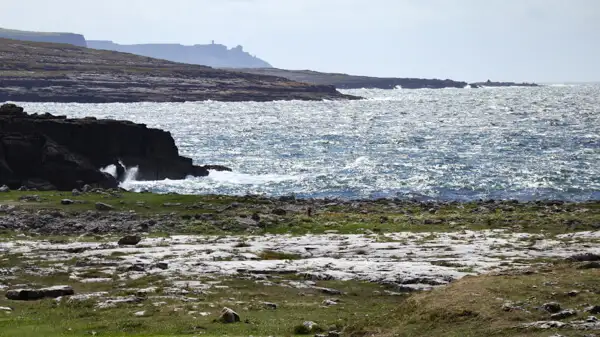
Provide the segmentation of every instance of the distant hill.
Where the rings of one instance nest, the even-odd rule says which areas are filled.
[[[33,102],[71,102],[90,103],[119,102],[173,102],[213,100],[218,101],[247,101],[356,99],[356,97],[340,94],[333,86],[313,85],[289,80],[284,78],[217,69],[205,66],[179,63],[125,53],[80,47],[67,44],[43,43],[0,38],[0,101]]]
[[[61,43],[71,44],[76,46],[85,47],[87,46],[84,36],[80,34],[68,33],[42,32],[25,31],[8,29],[0,28],[0,38],[3,38],[16,40],[40,42]]]
[[[203,65],[220,68],[271,68],[270,64],[244,51],[242,45],[229,49],[224,45],[219,44],[193,45],[189,46],[178,44],[140,44],[124,45],[115,43],[111,41],[88,40],[86,45],[90,48],[131,53],[144,56],[168,60],[183,63]]]

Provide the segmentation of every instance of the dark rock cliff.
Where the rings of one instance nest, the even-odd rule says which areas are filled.
[[[60,43],[69,44],[82,47],[86,47],[87,45],[86,41],[83,35],[79,34],[69,33],[38,32],[15,30],[0,28],[0,38],[12,39],[17,40],[39,42]]]
[[[271,68],[270,64],[244,51],[242,45],[229,49],[224,45],[218,44],[194,45],[189,46],[178,44],[138,44],[124,45],[115,43],[111,41],[106,41],[88,40],[87,45],[89,48],[118,51],[177,62],[227,68]]]
[[[22,108],[12,104],[6,104],[0,107],[0,184],[6,184],[13,188],[28,184],[50,186],[63,190],[70,190],[84,184],[88,184],[105,187],[114,187],[118,185],[117,179],[122,178],[125,170],[120,163],[128,167],[138,166],[138,180],[182,179],[189,175],[206,176],[210,167],[194,166],[190,158],[179,156],[177,147],[169,132],[148,128],[144,125],[126,121],[106,120],[98,120],[94,118],[70,119],[62,116],[27,114]],[[109,175],[102,173],[100,168],[115,164],[120,175],[116,179]]]

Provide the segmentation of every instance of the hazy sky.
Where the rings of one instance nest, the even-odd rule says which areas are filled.
[[[89,39],[104,39],[122,43],[166,42],[188,44],[205,44],[212,40],[233,47],[240,44],[247,50],[277,67],[295,69],[307,69],[369,75],[450,78],[460,80],[506,80],[551,82],[574,81],[600,81],[600,0],[0,0],[2,15],[0,26],[7,28],[46,31],[64,31],[82,33]]]

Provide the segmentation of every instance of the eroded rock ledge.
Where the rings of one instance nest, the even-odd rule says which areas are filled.
[[[218,169],[225,170],[228,168],[215,166],[195,166],[190,158],[183,157],[178,154],[178,149],[170,133],[162,130],[149,128],[144,125],[127,121],[101,120],[91,117],[80,119],[69,119],[63,116],[28,114],[20,107],[13,104],[5,104],[0,107],[0,185],[5,184],[12,188],[24,186],[48,189],[70,190],[86,184],[106,188],[116,187],[125,174],[125,167],[138,167],[138,180],[182,179],[189,175],[198,176],[208,176],[208,169]],[[100,168],[115,164],[117,177],[101,172]]]

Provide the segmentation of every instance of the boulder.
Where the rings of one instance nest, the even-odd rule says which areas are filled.
[[[561,311],[561,306],[559,303],[555,302],[550,302],[542,305],[542,309],[550,313],[557,313]]]
[[[10,188],[6,185],[2,185],[1,187],[0,185],[0,192],[10,192]]]
[[[70,199],[62,199],[61,202],[62,205],[70,205],[74,204],[74,201]]]
[[[127,235],[118,240],[118,245],[137,245],[142,239],[140,236],[136,235]]]
[[[566,309],[551,315],[550,318],[554,320],[560,320],[577,315],[577,312],[574,310],[570,309]]]
[[[37,300],[45,298],[56,298],[60,297],[73,295],[74,291],[72,287],[68,286],[55,286],[46,288],[38,289],[18,289],[10,290],[6,292],[6,298],[10,300],[20,300],[22,301]]]
[[[219,321],[223,323],[233,323],[240,322],[240,318],[238,314],[236,312],[229,308],[226,307],[222,309],[222,310],[218,320]]]
[[[96,210],[101,211],[109,211],[114,210],[114,207],[111,205],[105,203],[99,202],[98,201],[95,205]]]

